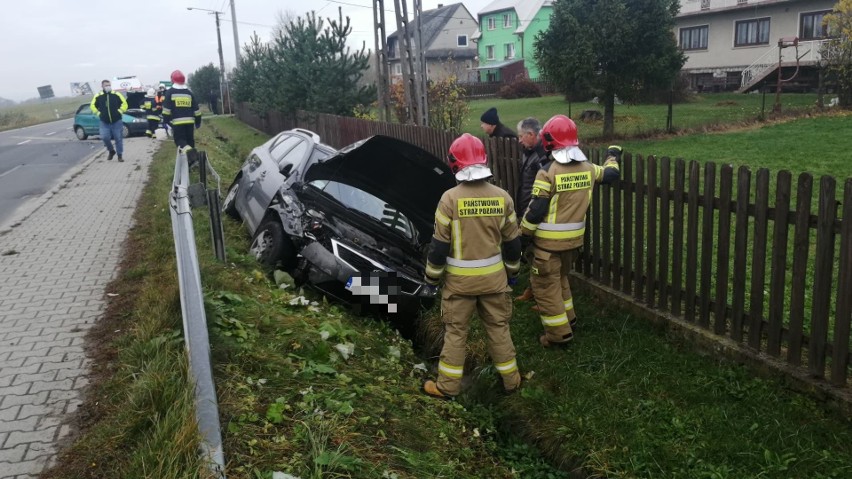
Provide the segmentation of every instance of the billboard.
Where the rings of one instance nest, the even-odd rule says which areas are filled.
[[[90,84],[87,82],[72,82],[70,85],[71,91],[74,96],[92,95],[93,93]]]
[[[41,99],[47,99],[52,98],[54,97],[54,93],[51,85],[47,85],[43,86],[37,87],[38,92]]]

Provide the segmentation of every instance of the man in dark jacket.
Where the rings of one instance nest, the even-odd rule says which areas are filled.
[[[119,162],[123,162],[123,135],[124,131],[123,114],[128,108],[126,100],[120,93],[112,91],[110,80],[102,80],[102,91],[95,95],[90,104],[91,111],[98,116],[100,121],[99,134],[109,153],[107,160],[112,160],[117,153]],[[115,148],[114,148],[111,140],[115,140]]]
[[[496,107],[492,107],[482,114],[481,119],[481,127],[486,134],[490,137],[500,137],[517,139],[517,135],[510,129],[500,122]]]
[[[542,145],[540,134],[541,125],[537,119],[531,117],[523,120],[517,124],[518,140],[522,147],[522,155],[520,167],[520,182],[515,193],[515,203],[517,216],[523,218],[531,199],[533,186],[537,173],[548,161],[548,156]],[[516,300],[521,301],[528,301],[533,299],[532,289],[528,287]]]

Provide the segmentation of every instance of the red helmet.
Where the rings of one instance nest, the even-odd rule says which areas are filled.
[[[470,166],[477,165],[487,165],[487,160],[484,145],[480,139],[468,133],[466,133],[454,140],[450,147],[447,161],[454,175],[460,171]]]
[[[576,146],[579,144],[576,124],[569,118],[563,115],[555,115],[544,124],[540,132],[543,147],[547,151],[551,151]]]
[[[179,70],[176,70],[171,73],[171,81],[174,83],[180,84],[184,84],[185,82],[185,77],[183,73]]]

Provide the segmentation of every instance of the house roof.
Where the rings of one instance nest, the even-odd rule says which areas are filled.
[[[474,59],[478,53],[476,48],[444,48],[440,49],[436,49],[428,50],[425,54],[426,59],[438,59],[442,60],[449,59],[461,60]]]
[[[514,34],[523,34],[541,8],[545,6],[552,6],[553,0],[494,0],[477,13],[479,19],[486,15],[507,10],[515,10],[519,20],[519,25]],[[474,35],[473,39],[478,39],[481,35],[481,27]]]
[[[454,18],[463,18],[470,15],[463,3],[457,3],[422,12],[422,23],[421,27],[422,31],[422,40],[427,50],[435,39],[441,32],[449,21]],[[399,31],[394,31],[387,39],[399,37]],[[408,23],[411,27],[416,27],[416,17]],[[471,15],[470,19],[476,20]]]
[[[523,61],[523,58],[517,58],[515,59],[505,60],[500,62],[490,63],[476,67],[475,70],[482,70],[499,69],[512,64]]]

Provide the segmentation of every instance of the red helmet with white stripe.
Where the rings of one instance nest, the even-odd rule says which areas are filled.
[[[466,133],[455,140],[451,145],[447,159],[450,167],[454,175],[466,168],[475,165],[487,165],[487,160],[484,145],[480,139],[468,133]]]
[[[579,144],[576,124],[569,118],[564,115],[555,115],[544,124],[540,132],[543,147],[548,152],[579,145]]]

